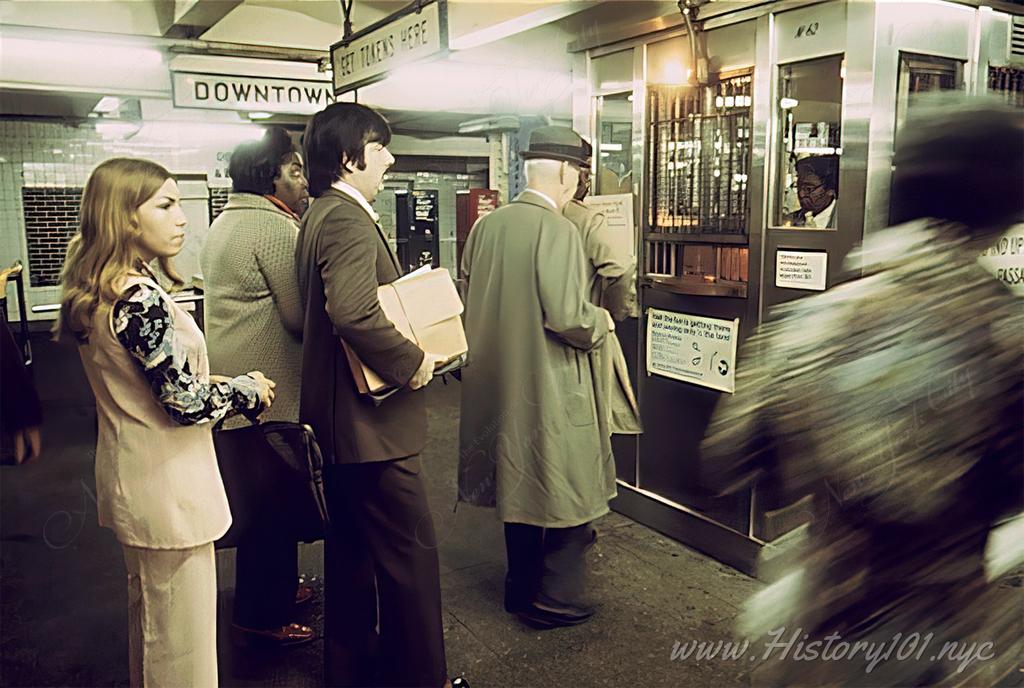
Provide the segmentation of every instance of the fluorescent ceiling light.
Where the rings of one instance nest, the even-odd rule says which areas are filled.
[[[449,61],[436,61],[406,65],[398,68],[386,79],[359,90],[359,101],[379,108],[414,110],[432,112],[501,113],[511,115],[526,114],[568,117],[571,113],[572,82],[569,74],[556,70],[509,68]]]
[[[796,147],[792,150],[794,154],[798,154],[818,156],[823,155],[841,155],[843,149],[840,147],[817,147],[809,146],[807,147]]]
[[[109,96],[105,96],[93,107],[93,112],[104,114],[108,114],[118,110],[121,104],[120,98]]]
[[[150,141],[171,147],[179,147],[184,144],[198,145],[211,144],[236,145],[245,141],[260,139],[264,132],[263,127],[247,123],[227,124],[192,122],[157,121],[145,123],[133,141]]]
[[[164,58],[163,53],[155,48],[130,45],[107,44],[102,46],[87,42],[75,42],[63,40],[10,38],[4,37],[4,52],[11,51],[14,57],[22,57],[39,61],[43,55],[48,63],[57,62],[89,67],[94,69],[112,71],[137,68],[162,66]]]
[[[692,69],[686,68],[679,62],[669,61],[661,68],[660,73],[654,81],[656,83],[666,85],[684,86],[688,84],[692,74]]]
[[[121,138],[122,139],[132,134],[136,133],[139,129],[139,125],[135,123],[115,120],[110,121],[98,121],[95,126],[96,131],[105,139]]]
[[[620,152],[624,149],[621,143],[600,143],[600,151],[613,151]]]
[[[784,97],[780,99],[779,105],[781,109],[790,109],[796,107],[800,102],[796,99]]]
[[[459,134],[495,132],[506,131],[513,131],[520,128],[520,121],[517,116],[509,115],[504,116],[486,117],[467,121],[459,124]]]
[[[248,115],[249,119],[254,120],[263,120],[271,118],[273,116],[272,113],[259,111],[261,112],[249,112]]]
[[[631,90],[633,86],[633,81],[601,81],[598,86],[600,90],[609,91],[624,91]]]

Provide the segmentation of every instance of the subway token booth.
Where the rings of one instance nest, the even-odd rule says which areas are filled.
[[[745,393],[734,384],[738,347],[778,304],[818,292],[859,274],[856,266],[844,271],[844,258],[866,235],[887,226],[893,145],[919,94],[942,89],[992,94],[1024,107],[1024,8],[1003,2],[984,7],[960,2],[857,2],[691,3],[690,12],[662,17],[631,27],[598,28],[575,45],[577,97],[573,124],[595,143],[595,194],[633,194],[640,316],[618,328],[637,390],[646,432],[642,436],[614,438],[619,488],[614,509],[755,576],[763,549],[807,521],[810,510],[806,499],[772,512],[760,506],[757,487],[728,497],[714,496],[701,487],[699,446],[720,395]]]

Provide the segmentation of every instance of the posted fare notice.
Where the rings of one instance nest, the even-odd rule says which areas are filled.
[[[725,320],[653,309],[647,310],[647,374],[655,374],[731,393],[735,392],[735,363],[738,337],[739,319]]]

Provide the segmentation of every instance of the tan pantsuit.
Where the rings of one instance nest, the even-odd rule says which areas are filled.
[[[229,506],[218,468],[210,422],[182,425],[172,419],[151,388],[141,368],[114,332],[112,307],[105,304],[96,309],[90,340],[78,348],[96,400],[98,424],[96,459],[97,504],[100,525],[111,528],[122,545],[128,574],[130,679],[132,688],[213,688],[217,686],[216,629],[216,575],[213,544],[231,525]],[[147,277],[132,277],[125,280],[124,289],[140,283],[158,291],[174,325],[168,353],[180,370],[186,365],[204,383],[210,378],[204,337],[195,322]]]
[[[216,634],[217,593],[214,546],[210,543],[195,548],[180,550],[155,550],[123,546],[128,577],[129,649],[130,685],[134,687],[159,688],[185,687],[194,688],[215,688],[218,684]]]

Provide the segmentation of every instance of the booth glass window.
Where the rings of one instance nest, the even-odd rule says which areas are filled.
[[[631,48],[591,59],[591,90],[595,93],[603,93],[632,90],[634,77],[633,71],[634,52]]]
[[[597,97],[597,124],[598,138],[594,153],[595,158],[596,176],[593,187],[596,194],[616,194],[632,192],[632,144],[633,128],[632,124],[633,102],[632,92],[625,92]]]
[[[592,92],[596,94],[593,102],[595,110],[595,128],[594,153],[596,174],[593,183],[593,193],[598,194],[630,193],[632,184],[632,151],[633,121],[634,48],[593,58],[591,62],[591,80]]]
[[[924,94],[942,91],[964,90],[965,86],[963,76],[963,62],[955,59],[904,53],[900,53],[896,116],[896,136],[901,130],[904,122],[917,103],[917,98]]]
[[[779,128],[774,197],[774,227],[815,230],[836,228],[836,210],[839,194],[839,161],[842,154],[841,137],[843,74],[843,56],[834,56],[780,66],[776,105]]]

